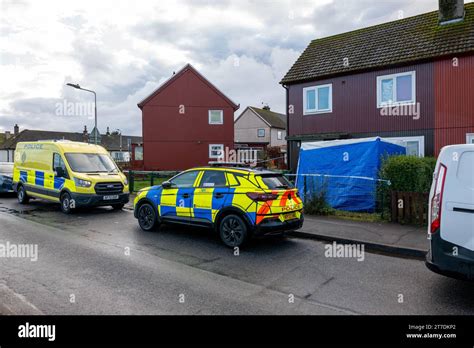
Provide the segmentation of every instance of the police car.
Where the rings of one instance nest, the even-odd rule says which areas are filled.
[[[164,182],[160,185],[146,188],[139,191],[134,201],[134,214],[141,228],[146,231],[153,230],[162,223],[177,223],[209,227],[216,230],[224,244],[230,247],[242,246],[252,235],[261,235],[277,233],[301,228],[303,223],[303,205],[297,190],[285,177],[278,173],[247,168],[233,167],[201,167],[187,170]]]

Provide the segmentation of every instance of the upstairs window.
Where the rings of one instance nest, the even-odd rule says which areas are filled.
[[[278,131],[277,134],[277,138],[278,140],[282,140],[282,131]]]
[[[265,129],[258,129],[257,132],[257,136],[260,137],[265,137]]]
[[[305,115],[312,114],[323,113],[327,113],[332,112],[332,84],[326,84],[317,86],[307,87],[303,89],[303,107]]]
[[[223,124],[223,110],[209,110],[209,124]]]
[[[390,106],[395,106],[405,104],[414,104],[416,101],[415,91],[416,83],[416,75],[414,71],[396,74],[386,75],[377,77],[377,107],[380,108]]]

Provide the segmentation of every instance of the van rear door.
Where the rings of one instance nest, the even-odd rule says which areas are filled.
[[[474,147],[468,146],[451,148],[451,152],[443,156],[443,162],[446,164],[447,170],[446,180],[443,195],[443,205],[441,215],[441,235],[442,239],[452,243],[474,251]]]

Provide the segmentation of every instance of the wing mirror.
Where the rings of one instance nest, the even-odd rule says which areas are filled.
[[[62,178],[66,177],[66,174],[63,168],[59,167],[56,167],[55,170],[55,176],[60,177],[58,178]]]
[[[162,187],[165,189],[168,189],[172,187],[174,185],[169,181],[165,181],[162,183]]]

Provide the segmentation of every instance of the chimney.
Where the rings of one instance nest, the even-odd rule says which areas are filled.
[[[439,0],[439,22],[441,25],[459,21],[463,20],[464,14],[464,0]]]
[[[19,127],[16,123],[14,127],[14,136],[17,136],[19,133]]]
[[[266,110],[270,111],[270,107],[267,103],[266,105],[264,105],[262,109],[265,110]]]
[[[110,131],[108,126],[107,128],[106,135],[109,136],[110,136]]]

